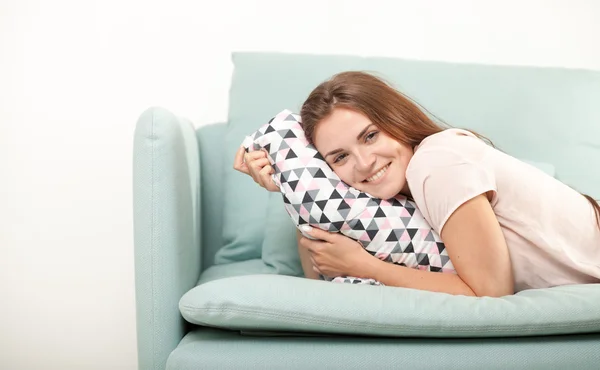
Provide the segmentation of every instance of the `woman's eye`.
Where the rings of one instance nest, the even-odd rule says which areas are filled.
[[[346,154],[341,154],[336,157],[335,156],[334,163],[337,163],[345,158]]]
[[[374,131],[370,133],[365,137],[365,141],[367,142],[371,141],[375,138],[378,133],[377,131]]]

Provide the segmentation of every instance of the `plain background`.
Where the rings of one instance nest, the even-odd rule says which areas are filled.
[[[226,119],[228,92],[232,69],[229,53],[235,50],[274,51],[389,56],[416,59],[600,69],[600,2],[592,0],[538,1],[517,0],[503,1],[327,1],[323,0],[273,1],[226,0],[212,1],[152,1],[0,0],[0,369],[136,369],[136,360],[132,218],[132,145],[135,120],[146,107],[158,104],[194,121],[197,126]]]

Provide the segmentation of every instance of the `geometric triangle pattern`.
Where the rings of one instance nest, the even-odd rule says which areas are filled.
[[[439,236],[431,227],[412,201],[401,195],[386,200],[378,199],[349,186],[341,181],[313,145],[308,142],[302,129],[300,116],[288,110],[283,110],[252,134],[246,137],[242,144],[248,152],[263,149],[267,149],[269,160],[274,170],[273,179],[282,194],[286,210],[296,227],[307,224],[330,232],[339,232],[359,242],[370,253],[381,260],[411,268],[446,273],[456,273],[445,248]],[[321,277],[329,281],[359,284],[382,285],[371,279],[363,279],[351,277]]]

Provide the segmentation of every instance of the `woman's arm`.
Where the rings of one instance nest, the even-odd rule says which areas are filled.
[[[498,297],[514,293],[514,282],[508,249],[500,227],[486,195],[482,194],[464,203],[451,215],[443,228],[441,235],[451,260],[457,272],[457,275],[411,269],[377,260],[372,260],[365,274],[387,285],[455,294]]]
[[[300,241],[303,237],[300,231],[297,230],[298,250],[301,262],[302,268],[304,272],[306,278],[319,280],[320,278],[318,273],[313,269],[313,265],[310,259],[310,252],[305,248],[301,247]]]

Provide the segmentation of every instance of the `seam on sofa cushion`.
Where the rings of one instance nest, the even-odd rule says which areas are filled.
[[[360,328],[371,327],[379,330],[390,331],[402,330],[410,332],[422,333],[424,330],[431,329],[439,332],[473,332],[473,327],[457,326],[450,326],[443,328],[436,326],[419,325],[418,331],[408,326],[398,326],[391,323],[384,324],[364,322],[351,322],[332,319],[334,318],[323,318],[314,316],[307,318],[308,314],[297,315],[286,312],[282,313],[240,308],[220,307],[215,307],[199,308],[185,305],[181,307],[185,309],[190,313],[210,313],[215,312],[219,313],[226,312],[248,314],[255,317],[276,318],[280,318],[286,320],[293,320],[298,323],[304,323],[336,325],[342,328]],[[591,325],[595,326],[600,325],[600,319],[583,322],[557,323],[545,324],[544,328],[548,329],[577,328],[584,328]],[[530,330],[523,330],[523,327],[514,328],[510,326],[496,325],[482,327],[481,330],[490,331],[522,334]],[[215,325],[208,322],[202,322],[205,324]],[[226,325],[218,325],[223,327]]]

